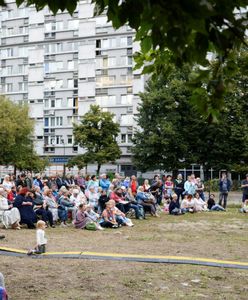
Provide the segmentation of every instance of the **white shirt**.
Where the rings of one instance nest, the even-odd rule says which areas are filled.
[[[37,229],[36,234],[37,243],[38,245],[42,245],[47,244],[47,239],[45,237],[45,231],[42,229]]]

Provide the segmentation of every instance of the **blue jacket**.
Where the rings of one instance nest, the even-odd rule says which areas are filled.
[[[227,191],[229,192],[231,188],[231,182],[227,177]],[[219,182],[219,188],[220,192],[223,192],[223,182],[221,179]]]
[[[99,184],[99,185],[103,190],[107,191],[109,189],[110,183],[109,179],[100,179]]]

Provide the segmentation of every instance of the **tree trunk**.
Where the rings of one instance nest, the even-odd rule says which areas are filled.
[[[98,164],[97,169],[97,175],[99,175],[101,167],[101,164]]]
[[[15,164],[14,167],[14,174],[16,178],[16,175],[17,169]]]

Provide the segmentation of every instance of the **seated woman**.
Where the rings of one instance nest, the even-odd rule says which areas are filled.
[[[58,205],[55,196],[53,194],[51,189],[48,189],[44,191],[44,202],[45,202],[48,209],[52,214],[53,218],[53,221],[56,222],[58,221]]]
[[[86,196],[88,200],[88,204],[90,204],[94,209],[96,212],[98,209],[98,203],[99,197],[98,190],[96,190],[94,185],[90,185],[88,190],[85,193]]]
[[[116,207],[122,211],[124,213],[128,212],[130,209],[130,204],[127,200],[126,202],[125,199],[123,196],[123,192],[121,188],[122,187],[117,187],[111,194],[110,199],[115,201],[116,205]]]
[[[183,213],[187,212],[194,213],[195,211],[195,201],[193,199],[192,195],[185,195],[184,199],[182,201],[181,206],[181,210]]]
[[[21,220],[20,223],[23,224],[27,224],[28,228],[30,229],[34,229],[35,227],[34,223],[38,222],[37,221],[37,218],[35,213],[33,209],[33,202],[31,198],[26,198],[26,194],[28,193],[28,189],[26,188],[18,187],[17,190],[17,195],[14,202],[13,206],[17,208],[18,208],[19,211],[21,216]]]
[[[68,218],[68,212],[72,212],[72,217],[75,221],[77,209],[75,205],[74,207],[74,204],[70,202],[69,196],[69,192],[67,190],[61,191],[62,195],[58,201],[58,212],[59,218],[61,221],[61,227],[65,227],[67,226],[66,222]]]
[[[10,225],[12,229],[20,229],[20,225],[19,223],[21,219],[19,211],[16,207],[13,207],[13,204],[8,204],[8,201],[6,197],[6,193],[3,188],[0,188],[0,222],[2,222],[6,229],[9,228]]]
[[[98,201],[99,205],[98,208],[98,212],[101,214],[105,208],[105,203],[109,201],[109,199],[107,195],[107,191],[106,190],[102,190]]]
[[[116,219],[116,220],[120,226],[121,225],[132,226],[130,227],[134,226],[134,225],[130,219],[126,217],[126,215],[118,209],[115,205],[115,201],[113,200],[109,200],[109,202],[111,206],[111,208],[115,215]]]
[[[87,214],[86,212],[87,208],[87,206],[88,205],[80,203],[78,209],[74,223],[75,228],[82,229],[88,229],[95,230],[97,229],[102,230],[101,226],[96,222],[91,219]],[[89,229],[89,225],[90,223],[90,227]]]
[[[199,193],[195,193],[194,197],[195,209],[196,212],[208,211],[207,205],[205,201],[204,202],[202,198],[201,200]]]
[[[214,194],[211,194],[210,197],[207,202],[208,208],[211,211],[225,211],[225,209],[223,207],[218,204],[216,204],[214,198],[215,200],[215,198]]]
[[[99,223],[100,223],[101,227],[106,228],[118,228],[119,226],[118,222],[117,222],[115,214],[112,208],[114,207],[113,202],[109,201],[107,202],[106,203],[106,207],[102,213],[102,218]],[[121,226],[121,223],[120,224]]]
[[[135,212],[135,215],[136,219],[143,219],[144,217],[144,210],[142,205],[138,204],[132,192],[131,188],[128,188],[127,191],[125,198],[125,200],[129,202],[130,208],[131,210],[132,208]]]
[[[144,191],[144,187],[140,185],[137,191],[136,199],[138,204],[141,205],[144,209],[144,211],[149,211],[152,216],[157,217],[158,217],[158,215],[156,211],[156,206],[154,200],[155,199],[150,198],[148,193],[145,193]]]
[[[27,196],[28,199],[33,202],[34,206],[34,208],[33,208],[36,215],[41,218],[45,223],[49,222],[49,224],[53,229],[55,226],[53,220],[53,216],[51,211],[50,210],[49,211],[46,203],[43,199],[39,193],[35,193],[35,191],[30,191]]]

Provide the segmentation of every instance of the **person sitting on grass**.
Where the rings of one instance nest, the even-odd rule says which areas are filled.
[[[119,226],[118,222],[117,222],[114,210],[112,209],[114,205],[113,206],[113,202],[109,200],[109,201],[105,203],[106,207],[102,213],[102,220],[101,218],[100,223],[101,227],[106,228],[118,228]]]
[[[44,200],[47,206],[49,211],[51,211],[53,217],[53,221],[56,222],[58,221],[58,205],[55,196],[53,194],[51,189],[47,189],[44,193]]]
[[[97,186],[97,191],[94,185],[90,185],[88,189],[85,193],[86,196],[88,200],[88,203],[93,206],[95,211],[99,210],[98,209],[98,201],[99,199],[98,188]]]
[[[117,224],[133,227],[131,226],[135,226],[134,225],[130,219],[126,217],[126,215],[115,206],[115,201],[113,200],[109,200],[111,207],[111,208],[115,215],[116,219],[116,221],[119,223]]]
[[[169,214],[174,215],[178,215],[182,214],[180,207],[180,205],[178,201],[177,202],[178,198],[178,195],[174,193],[173,195],[172,193],[172,199],[169,204]]]
[[[248,213],[248,199],[245,199],[243,203],[243,206],[240,210],[240,212],[244,213]]]
[[[195,211],[197,212],[208,211],[207,205],[205,201],[201,198],[199,193],[195,193],[194,197],[195,207]]]
[[[87,210],[87,206],[88,205],[80,203],[78,209],[74,223],[75,228],[80,229],[97,230],[102,230],[101,226],[96,222],[95,222],[88,216],[86,210]]]
[[[7,198],[5,197],[6,193],[4,189],[2,188],[0,188],[0,222],[2,222],[6,229],[9,228],[10,225],[12,229],[20,229],[20,225],[19,223],[21,218],[20,215],[19,210],[15,207],[13,207],[13,204],[9,204]]]
[[[35,213],[33,209],[33,202],[31,198],[29,197],[26,197],[26,195],[28,196],[28,189],[25,187],[18,187],[17,190],[18,195],[16,197],[13,206],[18,208],[19,211],[21,216],[21,224],[27,224],[28,228],[31,229],[35,229],[35,227],[34,223],[38,222],[37,221],[37,218]]]
[[[211,194],[210,197],[207,202],[208,208],[211,211],[225,211],[225,209],[220,205],[215,203],[215,198],[214,194]]]
[[[143,186],[139,186],[136,197],[137,203],[143,207],[144,211],[148,211],[152,216],[157,217],[158,217],[158,215],[156,211],[156,206],[154,198],[151,194],[147,193],[144,192],[144,188]]]
[[[192,195],[185,195],[184,199],[182,200],[181,207],[181,211],[184,213],[188,212],[193,213],[194,213],[195,209],[195,203],[192,198],[193,198]]]

